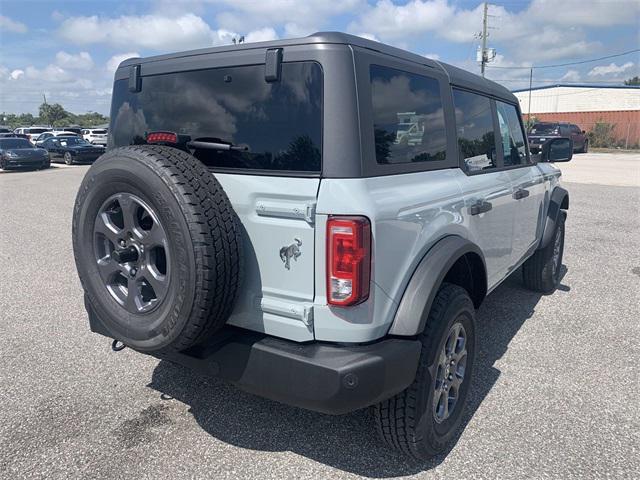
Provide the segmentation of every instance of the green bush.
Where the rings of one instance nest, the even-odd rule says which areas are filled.
[[[593,129],[588,134],[590,146],[595,147],[609,148],[618,147],[620,142],[615,138],[614,131],[616,125],[602,121],[595,122]]]

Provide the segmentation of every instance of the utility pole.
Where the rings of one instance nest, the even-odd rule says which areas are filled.
[[[488,26],[488,2],[484,2],[483,7],[483,22],[482,39],[481,62],[481,76],[484,77],[485,75],[485,66],[488,61],[487,46],[487,40],[488,32],[487,34]]]
[[[531,67],[530,72],[529,90],[528,107],[528,117],[527,119],[529,123],[531,119],[531,103],[532,87],[532,83],[533,67]]]

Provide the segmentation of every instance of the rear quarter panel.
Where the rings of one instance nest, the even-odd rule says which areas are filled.
[[[323,179],[320,185],[317,209],[316,254],[316,290],[314,318],[315,336],[318,340],[350,342],[366,342],[381,337],[388,331],[399,302],[413,272],[424,255],[436,241],[448,235],[457,235],[468,238],[463,213],[464,201],[457,177],[463,173],[458,168],[398,175],[353,179]],[[362,215],[368,217],[372,224],[373,249],[371,291],[369,300],[355,307],[335,307],[327,305],[325,280],[326,272],[324,243],[326,238],[326,221],[327,215]]]

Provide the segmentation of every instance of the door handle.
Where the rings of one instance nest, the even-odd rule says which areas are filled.
[[[470,215],[476,215],[490,211],[492,209],[492,205],[490,202],[482,201],[484,200],[479,200],[474,204],[469,207],[469,211]]]
[[[528,190],[524,189],[520,189],[513,193],[513,198],[517,200],[525,198],[529,196],[530,194],[530,192]]]

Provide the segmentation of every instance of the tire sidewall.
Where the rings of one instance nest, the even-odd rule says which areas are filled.
[[[447,307],[440,323],[437,327],[436,334],[432,336],[433,341],[426,347],[428,368],[427,373],[420,381],[418,404],[420,418],[416,428],[416,437],[430,440],[427,442],[418,442],[418,448],[425,449],[427,443],[439,450],[444,449],[455,434],[461,422],[470,386],[473,376],[476,349],[475,320],[475,314],[473,306],[467,295],[462,294],[455,297]],[[436,422],[433,413],[434,390],[438,356],[446,341],[449,332],[453,324],[459,321],[465,329],[467,336],[467,361],[465,376],[453,414],[442,423]],[[431,455],[435,452],[424,450],[423,454]]]
[[[68,165],[72,165],[73,163],[73,158],[72,158],[70,153],[68,152],[67,151],[64,155],[64,162]]]
[[[187,223],[176,197],[176,193],[163,181],[162,176],[152,165],[124,152],[113,151],[99,159],[89,169],[79,192],[74,213],[74,246],[77,267],[81,281],[96,314],[114,336],[133,348],[143,351],[159,350],[171,344],[180,334],[189,318],[195,295],[195,255]],[[127,311],[113,299],[102,281],[97,269],[93,230],[94,222],[99,209],[107,199],[117,193],[130,193],[139,197],[154,209],[166,231],[169,247],[170,276],[167,294],[159,305],[149,313],[133,314]]]

